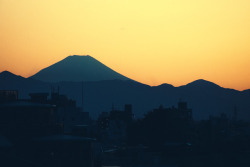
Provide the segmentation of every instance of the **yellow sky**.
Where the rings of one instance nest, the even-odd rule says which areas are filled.
[[[7,70],[25,77],[31,76],[40,70],[70,55],[90,55],[116,71],[134,80],[151,85],[157,85],[163,83],[167,83],[179,86],[201,78],[214,82],[224,87],[241,90],[250,88],[250,0],[244,0],[118,0],[4,0],[0,0],[0,71]]]

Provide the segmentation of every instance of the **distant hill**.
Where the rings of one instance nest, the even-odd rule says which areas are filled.
[[[41,82],[33,79],[27,79],[21,76],[17,75],[14,74],[8,71],[4,71],[0,73],[0,85],[3,90],[5,86],[6,87],[10,88],[11,87],[15,88],[17,86],[24,86],[28,85],[37,84]]]
[[[74,81],[72,82],[91,81],[115,80],[130,80],[130,79],[116,72],[90,56],[79,56],[75,55],[73,56],[69,56],[66,58],[42,70],[36,74],[30,77],[31,78],[47,82]]]
[[[217,89],[221,88],[220,86],[212,82],[204,80],[205,79],[201,79],[197,80],[187,84],[188,85],[184,85],[185,87],[194,88],[212,88]]]
[[[3,90],[18,90],[19,92],[20,97],[24,98],[28,98],[28,94],[31,92],[41,92],[48,91],[50,87],[50,85],[44,82],[37,80],[29,78],[25,78],[21,76],[19,76],[7,71],[4,71],[0,73],[0,89]]]
[[[77,101],[77,105],[81,106],[82,98],[84,102],[84,111],[88,111],[93,118],[96,118],[102,111],[110,111],[113,102],[116,109],[122,109],[124,104],[132,104],[135,117],[142,117],[147,112],[162,105],[166,107],[176,106],[179,100],[186,101],[188,102],[188,106],[193,109],[193,116],[195,120],[208,119],[210,115],[220,115],[221,113],[225,113],[230,117],[232,116],[235,106],[237,107],[239,119],[246,119],[250,120],[250,90],[240,91],[223,88],[211,82],[203,80],[198,80],[183,86],[177,87],[168,84],[164,84],[153,87],[130,80],[112,80],[84,82],[83,84],[84,96],[82,97],[82,82],[66,82],[48,83],[28,78],[24,78],[5,71],[5,72],[0,73],[0,89],[13,89],[18,90],[21,98],[29,98],[29,93],[42,92],[50,93],[51,89],[51,86],[60,86],[60,92]]]

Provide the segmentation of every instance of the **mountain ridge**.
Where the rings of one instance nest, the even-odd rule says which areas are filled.
[[[250,90],[240,91],[230,89],[214,86],[207,88],[206,85],[207,81],[199,83],[200,84],[205,83],[204,86],[197,87],[191,85],[187,86],[177,87],[167,84],[163,84],[155,87],[147,85],[131,80],[109,80],[103,81],[79,82],[69,82],[67,81],[55,83],[48,83],[37,80],[21,77],[6,71],[0,74],[0,89],[11,90],[18,90],[19,92],[20,98],[29,98],[29,93],[44,92],[48,93],[51,91],[51,87],[55,87],[59,86],[62,94],[64,94],[76,101],[80,107],[82,103],[82,87],[84,91],[84,111],[88,111],[95,119],[101,111],[109,111],[111,107],[112,103],[119,106],[126,104],[132,104],[134,113],[136,117],[142,117],[147,112],[162,105],[166,107],[170,107],[177,104],[180,99],[188,102],[188,106],[193,109],[193,113],[194,119],[200,120],[209,118],[210,115],[218,115],[223,112],[228,114],[228,116],[232,115],[234,106],[239,106],[239,117],[243,119],[250,119],[250,114],[249,110],[250,106],[249,102],[250,100]]]
[[[195,88],[200,87],[209,87],[218,88],[222,88],[222,87],[210,81],[208,81],[204,79],[198,79],[196,80],[191,82],[185,85],[182,86],[191,87],[197,87]],[[180,87],[182,87],[181,85]]]
[[[193,87],[195,88],[197,86],[201,87],[205,87],[209,85],[211,88],[211,86],[224,89],[240,92],[250,92],[250,89],[240,90],[235,89],[231,88],[226,88],[222,87],[219,85],[207,80],[203,79],[198,79],[184,85],[178,86],[177,87],[172,85],[173,84],[163,83],[162,84],[155,86],[149,86],[153,88],[159,87],[172,88]],[[14,77],[21,79],[31,79],[37,81],[42,81],[38,79],[35,79],[31,76],[26,78],[20,75],[17,75],[9,71],[5,70],[5,71],[0,72],[0,78],[6,77],[9,78],[16,78]],[[63,82],[83,82],[81,81],[58,81],[58,83]],[[148,84],[141,83],[137,81],[130,79],[132,81],[142,84],[146,85]],[[89,82],[96,82],[94,81],[86,81]],[[117,80],[119,80],[118,78]],[[105,81],[104,79],[103,81]]]
[[[0,74],[0,77],[7,78],[16,78],[14,77],[25,78],[19,75],[17,75],[9,71],[5,70],[6,71],[2,71]]]

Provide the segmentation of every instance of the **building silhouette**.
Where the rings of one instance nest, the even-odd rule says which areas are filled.
[[[119,110],[114,108],[114,106],[112,106],[112,108],[110,112],[102,112],[99,116],[97,121],[98,127],[100,131],[102,140],[107,142],[112,142],[118,144],[120,144],[125,141],[125,140],[127,136],[127,130],[128,126],[132,123],[133,119],[132,106],[131,104],[125,104],[124,106],[124,110]]]
[[[94,149],[93,144],[95,140],[86,136],[86,128],[78,128],[77,135],[74,135],[73,127],[83,125],[86,127],[90,120],[88,113],[82,112],[81,108],[77,107],[75,101],[67,98],[68,97],[57,92],[52,92],[50,99],[48,93],[30,93],[30,99],[18,99],[18,92],[14,90],[1,90],[0,93],[0,166],[54,166],[67,167],[72,165],[76,167],[85,166],[91,166],[95,165],[93,154]]]

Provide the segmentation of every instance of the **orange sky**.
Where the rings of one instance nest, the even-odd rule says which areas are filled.
[[[51,0],[0,0],[0,71],[7,70],[19,75],[27,77],[52,64],[70,55],[90,55],[116,71],[134,80],[151,85],[158,85],[162,83],[167,83],[179,86],[197,79],[203,79],[211,81],[224,87],[241,90],[250,89],[250,0],[138,0]]]

